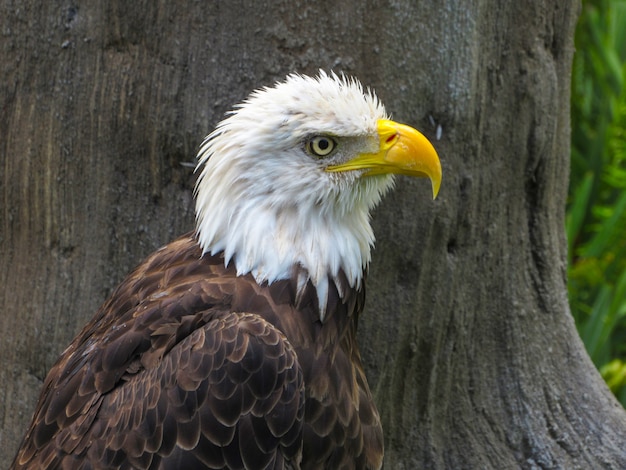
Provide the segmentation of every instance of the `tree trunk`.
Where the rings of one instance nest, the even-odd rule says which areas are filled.
[[[430,203],[427,184],[402,179],[374,215],[378,242],[368,281],[368,304],[359,331],[363,354],[386,432],[386,468],[626,468],[626,414],[609,392],[585,352],[569,314],[566,292],[566,246],[563,227],[569,156],[569,83],[577,2],[477,0],[473,2],[341,2],[337,5],[324,2],[131,2],[123,1],[45,2],[0,0],[1,45],[0,116],[0,326],[3,336],[0,348],[0,461],[10,461],[31,416],[45,374],[66,345],[125,274],[150,251],[193,227],[192,163],[199,143],[230,107],[259,85],[269,84],[292,71],[314,74],[318,68],[346,71],[376,89],[394,118],[422,129],[434,139],[444,165],[444,179],[439,199]]]

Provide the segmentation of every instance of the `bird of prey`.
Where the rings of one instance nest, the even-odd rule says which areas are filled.
[[[393,183],[393,173],[430,178],[435,197],[441,183],[441,165],[432,144],[414,128],[391,121],[378,98],[353,78],[321,72],[315,77],[293,74],[271,87],[255,91],[231,112],[203,142],[199,151],[196,196],[197,229],[154,252],[123,281],[58,359],[46,378],[34,416],[11,468],[64,469],[380,469],[383,457],[383,436],[380,420],[362,366],[356,339],[357,319],[364,306],[364,282],[374,238],[369,213]]]

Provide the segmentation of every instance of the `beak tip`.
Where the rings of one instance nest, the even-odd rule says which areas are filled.
[[[437,156],[437,163],[438,161],[437,169],[434,173],[436,174],[430,176],[431,184],[432,185],[433,199],[434,200],[436,199],[439,193],[442,179],[442,174],[441,167],[439,161]]]
[[[439,192],[439,184],[433,184],[432,190],[433,192],[433,199],[434,201],[437,197]]]

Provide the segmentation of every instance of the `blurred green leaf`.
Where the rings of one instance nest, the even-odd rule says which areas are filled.
[[[619,359],[615,359],[602,367],[600,372],[612,391],[615,393],[626,385],[626,364]]]
[[[573,242],[577,239],[586,215],[591,190],[593,181],[593,173],[587,173],[584,177],[580,185],[575,194],[573,194],[572,199],[566,218],[566,228],[568,240],[568,252],[570,255],[570,259],[573,252]]]
[[[568,242],[568,287],[571,309],[581,336],[594,362],[600,369],[605,379],[622,404],[626,404],[626,94],[624,83],[626,74],[626,0],[583,0],[583,6],[576,33],[576,52],[572,69],[572,142],[570,187],[566,223]]]

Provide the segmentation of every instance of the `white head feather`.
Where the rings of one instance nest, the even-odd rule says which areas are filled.
[[[369,213],[393,182],[391,175],[363,177],[360,171],[333,173],[324,171],[331,164],[351,159],[358,153],[378,150],[377,120],[388,119],[383,106],[372,92],[364,90],[359,81],[321,72],[316,78],[293,74],[273,87],[255,91],[226,118],[205,140],[200,149],[198,168],[202,168],[196,189],[197,234],[204,254],[224,252],[225,263],[234,262],[239,275],[251,273],[259,283],[288,278],[294,274],[294,267],[304,268],[317,291],[322,319],[324,315],[329,285],[342,269],[352,287],[359,287],[369,260],[374,237],[370,224]],[[330,135],[338,139],[338,148],[331,158],[319,158],[307,151],[306,141],[316,135]]]

